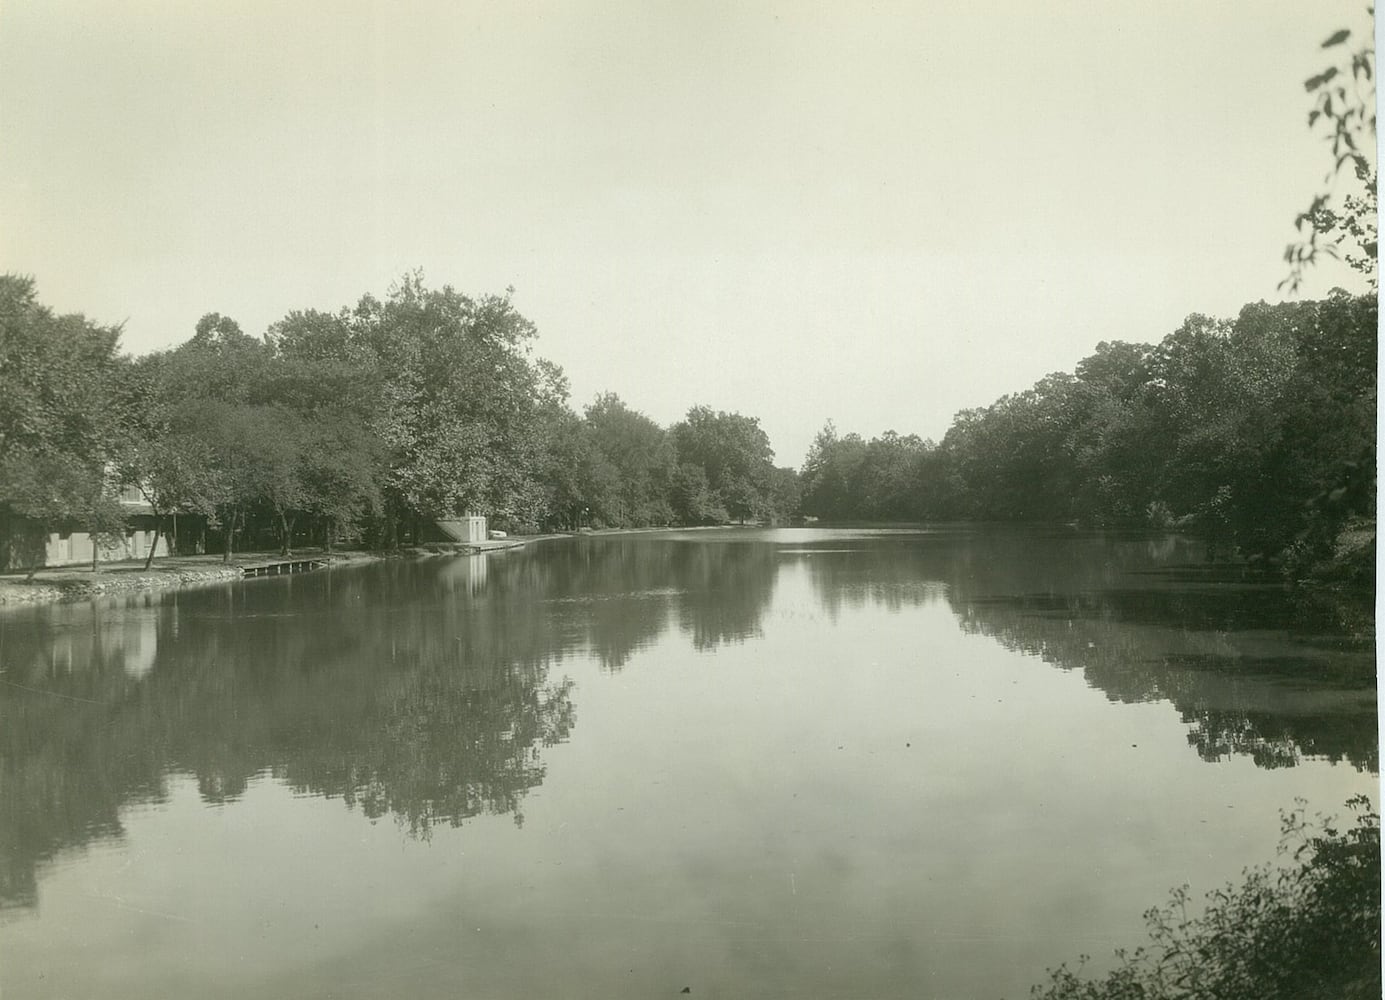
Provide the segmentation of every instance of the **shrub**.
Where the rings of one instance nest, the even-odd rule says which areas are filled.
[[[1280,856],[1291,856],[1292,866],[1248,868],[1239,887],[1232,884],[1209,894],[1203,913],[1191,917],[1188,886],[1173,890],[1170,902],[1145,913],[1150,941],[1132,952],[1116,951],[1117,967],[1102,979],[1083,979],[1084,955],[1076,971],[1064,965],[1049,972],[1050,981],[1030,990],[1035,1000],[1299,1000],[1381,997],[1380,912],[1380,821],[1363,795],[1347,802],[1357,817],[1354,827],[1340,832],[1332,820],[1306,819],[1302,802],[1282,817]]]

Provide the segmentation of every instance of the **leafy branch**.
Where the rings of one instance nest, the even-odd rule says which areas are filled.
[[[1371,39],[1360,47],[1349,51],[1335,64],[1308,78],[1303,85],[1314,101],[1307,118],[1309,129],[1324,130],[1331,147],[1332,165],[1307,209],[1298,214],[1294,223],[1299,237],[1285,248],[1284,260],[1291,270],[1279,287],[1298,292],[1307,269],[1324,257],[1343,259],[1351,268],[1367,276],[1373,289],[1377,282],[1378,201],[1377,196],[1375,49]],[[1342,198],[1340,205],[1334,205],[1333,191],[1339,178],[1348,171],[1361,187]],[[1322,43],[1322,49],[1337,49],[1347,45],[1353,33],[1346,28],[1336,31]],[[1373,18],[1374,7],[1367,8]]]

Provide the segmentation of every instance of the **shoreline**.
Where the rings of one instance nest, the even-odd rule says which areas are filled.
[[[314,547],[297,549],[288,557],[273,551],[255,551],[233,554],[230,563],[223,563],[220,554],[158,557],[146,571],[142,559],[105,563],[94,573],[87,566],[44,567],[31,580],[25,571],[0,573],[0,613],[19,608],[112,596],[150,593],[171,589],[188,589],[251,578],[246,569],[269,563],[297,560],[321,560],[330,568],[391,560],[484,555],[491,552],[507,551],[550,540],[753,527],[758,525],[716,525],[679,527],[607,528],[533,534],[474,542],[442,542],[413,545],[390,550],[337,550],[330,552]],[[1254,568],[1242,562],[1231,564],[1263,575],[1263,584],[1290,587],[1322,596],[1350,600],[1373,595],[1375,590],[1350,579],[1321,578],[1287,579],[1262,567]],[[810,525],[814,527],[866,527],[862,524],[835,523]]]
[[[296,560],[319,560],[327,564],[326,568],[365,564],[400,558],[429,558],[437,556],[470,556],[520,547],[529,539],[508,539],[474,543],[444,543],[384,551],[340,550],[330,552],[317,548],[296,549],[290,556],[264,551],[233,554],[229,562],[223,562],[220,554],[157,557],[147,570],[142,560],[105,563],[94,574],[89,567],[71,566],[43,568],[30,580],[25,572],[0,574],[0,610],[109,596],[141,594],[172,589],[187,589],[251,578],[246,569],[263,564]]]
[[[467,543],[457,542],[427,543],[390,550],[337,550],[330,552],[315,547],[297,549],[288,557],[272,551],[253,551],[233,554],[229,562],[223,562],[221,554],[157,557],[146,571],[142,559],[103,563],[94,574],[88,566],[73,565],[41,568],[31,580],[25,570],[0,574],[0,612],[38,605],[78,601],[106,596],[132,595],[174,589],[188,589],[251,578],[245,570],[258,565],[293,560],[323,560],[328,568],[395,560],[478,555],[521,548],[531,543],[559,539],[676,530],[668,528],[640,528],[535,534]]]

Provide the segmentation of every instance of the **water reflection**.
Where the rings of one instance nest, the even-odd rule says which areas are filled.
[[[673,546],[672,579],[679,592],[678,605],[680,627],[698,651],[713,649],[724,643],[742,641],[760,634],[761,620],[772,599],[778,566],[774,546],[754,541],[723,541],[703,542],[694,540]]]
[[[1065,669],[1081,671],[1088,683],[1118,702],[1171,701],[1189,727],[1188,743],[1208,762],[1246,754],[1262,767],[1292,766],[1305,756],[1348,761],[1359,769],[1379,770],[1373,624],[1368,608],[1303,594],[1253,578],[1238,568],[1203,564],[1199,545],[1178,537],[1147,538],[1046,531],[993,529],[914,537],[862,536],[853,552],[823,551],[809,558],[810,575],[822,606],[834,615],[843,604],[920,605],[945,598],[962,628]],[[921,580],[941,581],[945,586],[919,585]]]
[[[435,823],[455,824],[481,813],[511,814],[522,823],[522,799],[544,776],[541,748],[566,738],[575,722],[570,682],[549,679],[552,648],[528,644],[509,615],[474,615],[458,602],[405,602],[415,568],[400,565],[369,574],[323,575],[270,586],[247,585],[166,596],[150,607],[66,606],[4,620],[4,695],[0,699],[0,902],[33,904],[36,866],[61,850],[121,833],[120,808],[132,803],[165,799],[169,774],[191,773],[209,803],[235,799],[255,774],[268,772],[296,790],[340,798],[372,819],[392,814],[409,831],[425,836]]]
[[[544,748],[569,738],[577,721],[572,684],[558,669],[566,656],[583,655],[616,672],[670,632],[708,653],[759,636],[785,567],[807,574],[816,603],[830,619],[871,606],[896,612],[944,602],[963,630],[1083,676],[1115,702],[1168,700],[1187,723],[1189,744],[1207,761],[1245,754],[1263,767],[1291,766],[1307,754],[1377,770],[1373,637],[1333,607],[1304,606],[1285,592],[1205,569],[1190,542],[1016,531],[943,531],[925,534],[799,532],[700,533],[572,540],[474,559],[404,562],[119,601],[25,610],[0,618],[0,905],[34,905],[37,868],[59,852],[121,835],[121,809],[166,798],[170,774],[192,774],[207,803],[232,801],[261,773],[304,793],[338,798],[371,819],[390,816],[415,836],[485,813],[523,818],[524,798],[545,779]]]

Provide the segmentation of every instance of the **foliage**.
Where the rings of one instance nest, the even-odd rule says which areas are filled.
[[[798,471],[792,468],[775,466],[769,471],[766,489],[766,501],[774,519],[787,519],[797,516],[802,504],[802,493]]]
[[[302,429],[299,477],[303,512],[322,520],[324,544],[329,548],[344,534],[354,534],[369,514],[383,510],[383,497],[377,472],[383,464],[382,445],[365,424],[348,414],[326,409],[306,420]]]
[[[22,449],[32,454],[63,454],[88,462],[101,462],[116,432],[118,417],[113,408],[113,384],[122,361],[117,354],[119,328],[98,326],[79,315],[58,316],[37,301],[33,279],[4,274],[0,278],[0,457]]]
[[[428,290],[419,274],[407,275],[383,302],[366,295],[350,317],[351,335],[370,351],[381,375],[382,389],[375,426],[389,454],[385,484],[399,504],[424,516],[447,517],[478,509],[504,514],[525,513],[526,473],[536,456],[538,409],[547,396],[565,394],[555,368],[534,363],[527,343],[537,334],[532,324],[515,310],[508,295],[471,299],[449,287]]]
[[[693,406],[685,418],[671,430],[679,464],[683,469],[700,469],[706,482],[706,497],[700,496],[701,484],[690,473],[684,474],[676,490],[683,499],[683,511],[696,518],[690,523],[706,523],[704,519],[716,521],[773,518],[778,512],[772,509],[770,487],[773,453],[767,436],[756,418],[722,411],[715,412],[705,406]]]
[[[96,568],[101,540],[124,531],[125,515],[103,467],[60,452],[33,451],[21,448],[13,450],[0,461],[0,482],[4,483],[6,502],[13,510],[37,521],[53,524],[77,524],[94,539],[92,567]]]
[[[1097,525],[1148,525],[1199,530],[1218,551],[1274,561],[1298,575],[1331,558],[1347,525],[1374,517],[1377,307],[1374,297],[1336,292],[1322,301],[1247,305],[1234,320],[1193,315],[1155,346],[1105,341],[1071,373],[1050,374],[1025,391],[958,414],[940,444],[890,432],[869,441],[827,425],[814,440],[801,473],[804,513],[835,519],[1073,521]]]
[[[431,288],[411,272],[381,299],[367,293],[351,309],[293,311],[255,338],[224,313],[208,312],[179,346],[131,361],[117,356],[119,330],[53,314],[37,302],[30,278],[0,278],[0,503],[42,520],[99,521],[97,504],[75,470],[109,489],[135,485],[152,509],[157,533],[178,513],[203,515],[227,558],[247,530],[257,538],[272,530],[282,551],[308,538],[330,546],[345,537],[390,546],[426,521],[480,510],[505,527],[647,526],[785,517],[797,511],[796,471],[774,469],[768,440],[755,418],[695,406],[678,426],[667,430],[606,392],[578,415],[569,408],[562,369],[533,354],[534,327],[504,294],[471,298],[449,287]]]
[[[1135,998],[1247,1000],[1311,1000],[1315,998],[1373,998],[1381,996],[1380,911],[1380,821],[1363,796],[1347,803],[1357,815],[1355,825],[1342,831],[1330,820],[1307,820],[1302,802],[1283,818],[1280,854],[1291,859],[1290,867],[1278,869],[1268,866],[1247,870],[1241,883],[1209,893],[1204,911],[1196,914],[1187,886],[1174,890],[1169,903],[1145,913],[1150,942],[1131,951],[1117,951],[1117,967],[1103,978],[1089,979],[1064,965],[1050,972],[1051,981],[1030,991],[1037,1000],[1131,1000]]]
[[[1322,43],[1322,48],[1342,51],[1339,60],[1306,80],[1304,86],[1314,101],[1308,116],[1308,128],[1323,131],[1331,148],[1332,165],[1307,209],[1294,220],[1300,237],[1286,248],[1284,258],[1291,271],[1280,286],[1297,291],[1307,268],[1323,257],[1344,258],[1351,268],[1367,276],[1373,289],[1377,282],[1378,213],[1377,188],[1375,51],[1373,37],[1354,49],[1348,46],[1352,31],[1344,28],[1335,32]],[[1355,189],[1334,200],[1335,182],[1345,174],[1357,183]],[[1374,15],[1373,5],[1367,12]]]
[[[816,516],[839,518],[855,516],[858,512],[853,501],[855,483],[863,458],[864,445],[859,435],[851,434],[841,438],[830,419],[816,436],[805,459],[800,478],[803,509]]]
[[[60,316],[38,303],[32,278],[0,275],[0,504],[21,515],[54,525],[77,524],[96,540],[124,529],[124,515],[115,497],[117,484],[109,477],[125,415],[117,387],[128,362],[117,354],[119,328],[98,326],[79,315]],[[93,546],[93,566],[99,547]]]
[[[589,496],[592,509],[597,511],[608,526],[641,527],[671,523],[673,516],[668,494],[676,461],[673,440],[668,432],[647,416],[629,408],[613,393],[603,393],[584,409],[584,417],[594,465]]]

